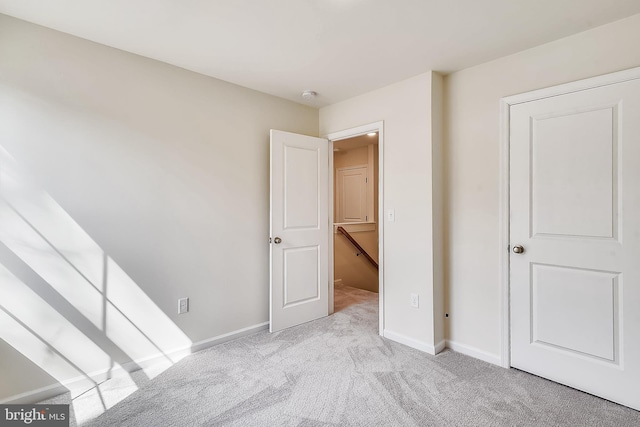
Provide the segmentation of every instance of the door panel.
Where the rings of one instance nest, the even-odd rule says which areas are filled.
[[[329,192],[328,169],[328,140],[272,130],[271,135],[271,156],[270,199],[271,219],[270,230],[272,241],[270,249],[270,332],[276,331],[328,315],[328,239],[329,231],[328,198]]]
[[[612,237],[616,189],[616,173],[613,155],[616,150],[616,137],[613,125],[614,107],[606,107],[598,110],[583,112],[565,112],[558,114],[532,117],[532,171],[531,175],[532,195],[532,235],[541,234],[588,237]]]
[[[318,195],[319,185],[319,153],[317,147],[305,147],[286,145],[283,146],[284,154],[283,164],[284,170],[283,180],[285,189],[284,196],[284,230],[299,229],[318,229],[319,225],[319,199]]]
[[[304,303],[318,299],[320,295],[320,281],[318,267],[320,264],[320,247],[318,245],[308,247],[283,249],[284,264],[283,291],[283,307],[287,308],[297,304]]]
[[[524,253],[510,255],[511,345],[511,361],[513,366],[640,410],[640,324],[640,177],[640,80],[625,82],[514,105],[510,109],[510,246],[523,245]]]
[[[574,352],[614,362],[617,352],[615,334],[617,330],[617,283],[618,273],[594,271],[582,269],[533,264],[531,281],[532,297],[532,333],[531,342],[555,347],[570,352]],[[569,308],[571,315],[566,315]]]

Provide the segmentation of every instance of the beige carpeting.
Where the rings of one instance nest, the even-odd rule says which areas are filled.
[[[378,294],[342,286],[336,289],[336,314],[331,316],[274,334],[262,332],[194,354],[147,383],[116,405],[86,424],[96,426],[363,426],[640,426],[640,412],[595,397],[514,369],[506,370],[448,350],[436,356],[430,356],[378,336]],[[75,410],[91,414],[92,407],[83,407],[76,402]],[[64,403],[64,396],[49,403]]]

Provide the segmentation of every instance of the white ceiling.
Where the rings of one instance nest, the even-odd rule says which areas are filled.
[[[274,95],[315,106],[328,105],[433,69],[445,73],[465,68],[635,14],[640,12],[640,1],[636,0],[46,0],[0,0],[0,12],[90,40],[155,59]],[[306,89],[316,90],[320,96],[310,103],[301,99],[300,92]]]

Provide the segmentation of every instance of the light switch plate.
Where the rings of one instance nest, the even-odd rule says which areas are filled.
[[[390,222],[394,222],[395,220],[395,210],[393,209],[388,209],[387,212],[387,221]]]
[[[184,314],[188,312],[189,310],[189,298],[180,298],[178,301],[178,314]]]

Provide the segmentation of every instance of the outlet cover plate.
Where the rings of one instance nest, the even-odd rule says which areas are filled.
[[[410,303],[411,307],[418,308],[419,308],[419,294],[415,293],[411,293],[413,294],[410,294]]]

